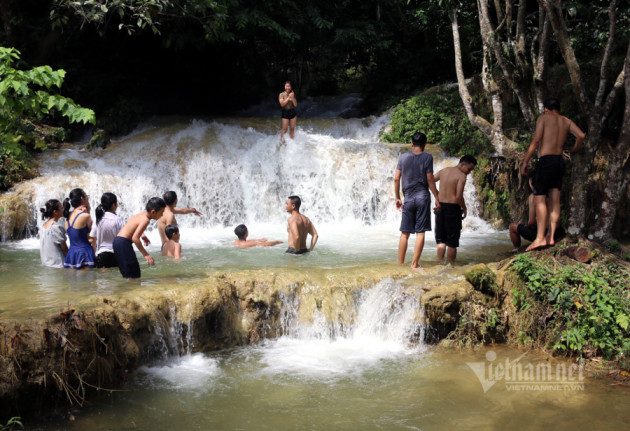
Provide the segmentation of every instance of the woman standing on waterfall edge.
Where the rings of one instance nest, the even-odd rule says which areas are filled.
[[[290,128],[290,136],[293,140],[297,120],[296,113],[294,108],[297,107],[297,102],[294,91],[292,89],[292,85],[290,81],[286,81],[284,85],[284,92],[279,94],[279,102],[282,109],[281,116],[282,120],[281,143],[285,144],[284,135],[287,131],[287,128]]]

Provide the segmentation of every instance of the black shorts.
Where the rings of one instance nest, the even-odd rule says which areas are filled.
[[[517,233],[524,239],[533,242],[537,235],[537,226],[528,226],[520,224],[517,227]],[[557,226],[556,230],[554,234],[554,241],[557,241],[563,238],[566,234],[564,230],[561,226]],[[548,234],[546,230],[545,235]]]
[[[120,272],[124,278],[141,278],[141,271],[133,246],[133,242],[129,239],[118,236],[114,239],[113,246],[117,259]]]
[[[293,109],[282,109],[281,116],[281,118],[290,120],[296,117],[296,114],[295,109],[291,108]]]
[[[111,252],[100,252],[95,258],[95,263],[97,268],[105,268],[118,267],[118,264],[115,253]]]
[[[288,247],[285,253],[292,254],[305,254],[309,252],[309,249],[302,249],[298,251],[297,251],[292,247]]]
[[[431,200],[428,193],[425,195],[415,195],[417,196],[409,199],[406,198],[402,210],[402,218],[400,227],[400,231],[406,233],[420,233],[431,230],[431,221],[430,212]]]
[[[555,188],[560,190],[562,186],[562,178],[564,174],[565,163],[562,155],[549,155],[540,157],[536,166],[536,172],[533,179],[534,191],[534,195],[539,196],[544,195],[548,195],[549,190]]]
[[[435,231],[435,238],[436,244],[445,243],[448,247],[459,248],[459,240],[461,235],[462,223],[462,209],[459,204],[447,203],[440,203],[440,210],[435,213],[435,222],[436,226]]]

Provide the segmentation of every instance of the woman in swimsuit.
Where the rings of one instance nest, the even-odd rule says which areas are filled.
[[[90,208],[87,194],[82,189],[78,188],[71,191],[69,197],[64,200],[63,205],[63,214],[66,219],[66,230],[70,243],[69,249],[64,261],[64,267],[69,268],[80,269],[84,267],[91,268],[95,268],[95,256],[93,248],[88,239],[88,234],[92,225],[92,220],[89,214]],[[75,209],[70,213],[71,205]]]
[[[63,211],[61,202],[55,199],[51,199],[46,202],[45,207],[40,209],[43,220],[47,220],[44,224],[40,232],[40,257],[43,265],[54,268],[63,268],[64,259],[68,251],[68,247],[66,243],[66,230],[61,219]]]
[[[296,115],[295,108],[297,105],[297,101],[290,81],[286,81],[284,85],[285,91],[279,94],[279,102],[282,109],[281,115],[282,123],[281,142],[284,143],[284,135],[290,126],[290,136],[293,140],[297,120]]]

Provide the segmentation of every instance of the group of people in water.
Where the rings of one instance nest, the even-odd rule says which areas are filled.
[[[40,211],[45,222],[40,233],[40,257],[43,265],[56,268],[70,268],[74,269],[118,267],[123,277],[129,279],[140,278],[141,271],[133,246],[134,244],[149,265],[154,265],[154,260],[144,247],[151,243],[144,232],[152,220],[156,220],[161,242],[161,255],[179,259],[182,253],[179,228],[174,214],[202,214],[194,208],[177,208],[178,199],[175,191],[167,191],[162,198],[154,197],[146,203],[145,210],[135,215],[126,223],[117,215],[118,202],[116,194],[107,192],[102,195],[100,205],[95,209],[96,221],[91,221],[89,196],[80,187],[72,190],[63,203],[56,199],[49,199]],[[289,246],[285,253],[294,254],[303,254],[313,250],[318,238],[317,231],[309,218],[300,213],[301,199],[297,196],[290,196],[286,203],[286,210],[290,215],[287,228]],[[239,225],[235,230],[238,239],[233,244],[241,249],[256,246],[272,246],[283,242],[263,239],[248,239],[248,231],[245,225]],[[310,248],[305,245],[309,234],[311,238]]]
[[[200,213],[195,209],[175,209],[177,198],[176,193],[171,191],[164,194],[164,198],[154,197],[147,202],[145,210],[135,215],[126,223],[115,213],[118,208],[118,200],[115,194],[107,192],[102,195],[100,204],[95,211],[96,219],[94,223],[91,218],[89,197],[80,187],[72,190],[63,203],[56,199],[50,199],[40,210],[45,221],[40,237],[40,255],[42,264],[50,267],[79,269],[86,268],[103,268],[118,267],[124,278],[139,278],[141,273],[133,247],[134,243],[149,265],[154,265],[154,259],[144,248],[151,243],[144,233],[151,220],[158,220],[158,228],[162,242],[162,255],[177,258],[181,257],[181,246],[179,242],[179,230],[173,214]],[[67,246],[66,239],[71,245]]]
[[[144,247],[151,243],[144,233],[151,220],[156,220],[161,242],[161,255],[179,259],[182,254],[179,229],[175,214],[189,214],[202,215],[194,208],[177,208],[178,199],[175,191],[167,191],[162,198],[154,197],[146,203],[145,210],[135,215],[126,223],[117,215],[118,199],[113,193],[104,193],[95,211],[96,221],[92,222],[88,195],[78,187],[62,202],[52,198],[40,210],[45,221],[40,236],[40,251],[42,265],[77,269],[118,267],[124,278],[140,278],[141,271],[133,246],[135,245],[149,265],[154,265],[154,260]],[[467,177],[478,163],[472,155],[464,155],[456,166],[444,168],[433,174],[433,156],[425,151],[427,136],[419,132],[412,136],[412,150],[399,156],[394,178],[395,206],[402,214],[397,262],[403,266],[411,232],[416,234],[411,269],[420,270],[419,260],[424,247],[425,233],[431,230],[431,192],[435,199],[435,237],[438,261],[454,261],[457,255],[463,220],[468,215],[463,193]],[[544,102],[545,113],[538,118],[535,133],[522,163],[521,174],[528,177],[532,192],[529,198],[529,219],[527,225],[512,223],[509,228],[511,240],[516,247],[520,246],[521,237],[532,241],[527,251],[554,244],[565,232],[558,224],[560,214],[560,190],[564,171],[563,148],[568,132],[576,136],[576,144],[568,150],[573,153],[579,150],[585,138],[584,132],[570,120],[560,114],[560,104],[557,98],[551,97]],[[294,195],[287,198],[285,209],[290,215],[288,222],[288,246],[286,253],[299,255],[312,251],[318,240],[318,233],[310,219],[300,213],[301,199]],[[294,137],[297,100],[288,80],[278,99],[282,109],[282,143],[287,130]],[[250,239],[247,227],[242,223],[233,230],[237,237],[233,245],[240,248],[277,245],[283,242],[264,239]],[[528,172],[528,164],[537,149],[539,158],[536,168]],[[310,246],[306,244],[309,234],[311,238]],[[404,198],[404,204],[401,198],[401,185]],[[71,242],[68,248],[66,238]]]

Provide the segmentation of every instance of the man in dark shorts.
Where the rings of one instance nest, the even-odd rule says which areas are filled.
[[[527,165],[538,148],[539,157],[534,180],[534,201],[537,225],[537,236],[527,249],[529,251],[543,247],[555,245],[555,234],[560,216],[560,190],[564,172],[563,149],[568,133],[572,134],[577,138],[574,146],[570,148],[569,152],[576,152],[580,149],[585,138],[584,132],[569,119],[559,114],[560,104],[558,98],[550,97],[544,101],[545,113],[538,118],[534,135],[521,166],[521,174],[527,177]],[[547,196],[549,200],[550,210],[547,206]],[[547,222],[549,218],[549,229],[547,229]]]
[[[447,258],[450,262],[454,261],[456,257],[462,228],[462,221],[467,215],[467,208],[463,196],[463,192],[468,174],[473,170],[477,163],[476,159],[470,155],[465,155],[460,160],[458,165],[454,167],[448,167],[441,170],[435,175],[435,181],[440,182],[439,197],[441,209],[435,212],[436,225],[435,234],[435,239],[437,246],[437,253],[438,261],[442,261],[446,252]]]
[[[285,143],[284,136],[287,131],[287,128],[290,128],[290,136],[293,140],[297,120],[296,115],[295,108],[297,105],[297,101],[290,81],[286,81],[284,85],[285,91],[279,94],[279,102],[282,109],[281,115],[282,121],[281,142]]]
[[[533,242],[537,235],[536,212],[534,202],[534,193],[531,193],[528,198],[529,213],[528,217],[528,221],[526,225],[514,222],[509,225],[509,232],[510,238],[513,244],[517,248],[521,246],[521,237],[528,241]],[[560,226],[558,226],[554,234],[554,239],[556,242],[565,236],[565,230]],[[533,192],[534,189],[533,180],[536,176],[536,170],[534,170],[529,172],[529,185]]]
[[[436,211],[440,207],[437,190],[433,174],[433,156],[424,152],[427,140],[425,134],[417,132],[412,138],[412,151],[400,155],[396,169],[394,182],[396,203],[396,208],[403,213],[400,228],[401,233],[398,251],[398,261],[400,265],[404,264],[408,243],[408,239],[411,233],[416,233],[416,239],[414,249],[414,254],[411,266],[413,270],[423,269],[419,267],[419,261],[424,245],[425,232],[431,230],[431,219],[430,214],[431,198],[429,192],[429,188],[436,199]],[[401,178],[403,194],[405,199],[404,205],[400,198],[400,188]]]

